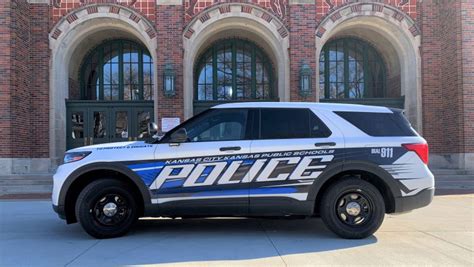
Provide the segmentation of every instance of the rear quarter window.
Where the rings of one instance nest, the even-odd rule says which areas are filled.
[[[325,124],[310,110],[306,108],[268,108],[264,109],[261,109],[260,118],[261,123],[260,134],[260,139],[282,139],[305,138],[324,138],[330,136],[331,132]]]
[[[345,112],[340,111],[335,113],[368,135],[373,136],[381,137],[386,136],[415,136],[417,135],[410,125],[408,121],[401,112],[395,111],[392,113],[359,112]]]

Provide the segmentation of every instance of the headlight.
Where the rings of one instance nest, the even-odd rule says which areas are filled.
[[[81,160],[87,156],[92,152],[88,151],[85,151],[83,152],[70,152],[65,154],[63,162],[64,162],[64,164],[73,162]]]

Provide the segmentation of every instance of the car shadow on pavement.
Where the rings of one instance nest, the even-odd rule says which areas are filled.
[[[360,240],[348,240],[340,238],[327,230],[322,221],[316,218],[306,219],[254,219],[232,218],[217,218],[213,219],[141,219],[129,234],[121,238],[102,240],[91,250],[87,252],[86,258],[107,258],[109,253],[114,258],[113,262],[120,265],[198,262],[217,261],[248,260],[299,254],[329,251],[369,245],[378,242],[375,236]],[[99,252],[101,255],[92,255]]]

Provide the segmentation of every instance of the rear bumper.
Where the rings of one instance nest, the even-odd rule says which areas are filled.
[[[421,191],[417,194],[412,196],[404,197],[399,197],[395,199],[395,213],[407,212],[408,211],[419,208],[424,207],[430,204],[432,201],[434,195],[435,189],[433,188],[428,188]]]

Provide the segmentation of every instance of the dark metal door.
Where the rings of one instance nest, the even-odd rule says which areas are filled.
[[[143,140],[149,137],[147,132],[148,126],[148,122],[154,122],[153,101],[115,102],[78,101],[66,101],[67,111],[67,149],[83,146],[103,143],[139,140]]]
[[[131,107],[120,107],[118,108],[111,108],[110,112],[111,114],[112,121],[110,135],[111,142],[119,142],[131,140],[132,138],[130,131],[132,123],[131,118]]]
[[[148,125],[149,123],[154,121],[153,108],[149,107],[136,107],[132,109],[132,135],[134,138],[134,140],[142,140],[146,139],[150,137],[148,134]]]
[[[88,144],[88,129],[89,121],[88,110],[83,108],[68,108],[67,113],[67,132],[66,130],[67,138],[67,149],[83,146]]]

